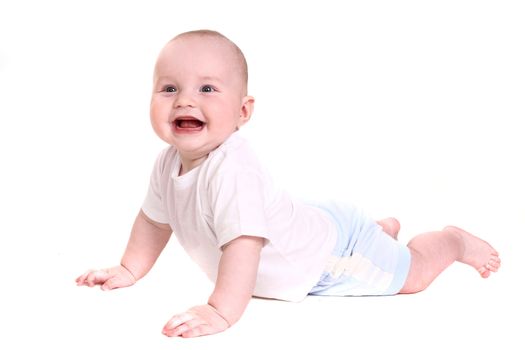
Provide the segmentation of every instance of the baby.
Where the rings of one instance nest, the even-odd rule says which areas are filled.
[[[182,33],[168,42],[159,55],[154,72],[154,84],[151,101],[151,121],[156,134],[169,145],[159,156],[154,167],[148,192],[143,205],[134,222],[128,244],[120,265],[105,269],[88,271],[76,279],[77,284],[88,286],[101,285],[102,291],[131,286],[148,273],[173,233],[186,251],[216,285],[207,302],[172,317],[162,329],[166,336],[194,337],[224,331],[239,320],[252,296],[294,301],[300,301],[309,294],[342,296],[361,295],[387,295],[421,292],[446,268],[456,260],[472,266],[485,278],[500,267],[499,255],[488,243],[455,226],[415,236],[406,246],[396,240],[400,224],[393,218],[375,222],[354,207],[335,203],[301,203],[274,186],[247,143],[236,131],[251,118],[255,99],[247,94],[247,65],[243,54],[235,44],[219,33],[205,30]]]

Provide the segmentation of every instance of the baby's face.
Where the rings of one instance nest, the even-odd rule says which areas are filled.
[[[150,115],[154,130],[161,139],[177,148],[181,156],[194,160],[205,159],[209,153],[221,144],[250,117],[253,98],[244,96],[245,86],[240,74],[237,57],[227,43],[212,37],[187,36],[178,38],[168,43],[159,56],[155,69]]]

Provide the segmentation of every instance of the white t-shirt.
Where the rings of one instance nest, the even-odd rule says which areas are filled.
[[[198,167],[179,177],[180,159],[176,147],[169,147],[160,153],[152,173],[150,187],[142,208],[143,212],[154,221],[170,225],[183,248],[204,271],[212,281],[216,281],[222,246],[241,235],[265,237],[265,244],[262,250],[254,294],[255,296],[293,301],[301,301],[316,284],[323,272],[336,241],[337,229],[327,213],[321,209],[298,202],[275,187],[267,173],[263,169],[246,141],[236,132],[218,148],[210,153],[207,159]]]

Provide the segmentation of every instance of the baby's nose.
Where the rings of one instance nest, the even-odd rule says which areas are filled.
[[[182,91],[180,91],[177,95],[175,99],[173,104],[173,108],[195,107],[195,101],[193,97],[190,93]]]

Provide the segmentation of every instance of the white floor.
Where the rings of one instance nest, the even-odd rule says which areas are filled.
[[[471,268],[459,264],[450,268],[426,291],[418,294],[387,297],[357,297],[349,298],[309,297],[301,303],[290,303],[270,300],[254,299],[239,323],[222,334],[194,339],[167,338],[160,333],[162,327],[172,314],[204,301],[212,287],[184,256],[176,244],[169,245],[151,274],[131,288],[107,292],[94,289],[76,287],[72,279],[90,263],[104,257],[95,252],[87,259],[88,253],[74,249],[76,243],[69,246],[49,244],[45,247],[33,247],[31,257],[19,252],[21,260],[2,262],[2,337],[0,341],[4,349],[25,349],[39,346],[44,347],[86,349],[100,348],[201,349],[234,347],[256,349],[287,348],[310,349],[331,346],[355,347],[361,349],[375,349],[383,347],[410,349],[495,349],[523,349],[522,325],[520,320],[525,310],[522,293],[523,283],[520,279],[523,267],[520,245],[525,241],[521,238],[517,240],[496,239],[504,264],[500,272],[487,280],[481,280]],[[522,235],[522,230],[503,226],[501,233],[510,236],[510,232]]]

